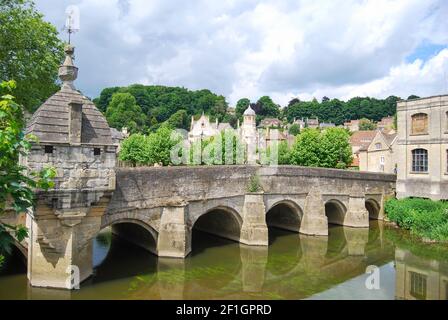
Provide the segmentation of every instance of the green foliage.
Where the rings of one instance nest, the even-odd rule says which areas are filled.
[[[173,135],[173,130],[167,126],[163,126],[147,136],[140,134],[133,134],[127,138],[122,143],[119,158],[120,160],[130,162],[134,166],[138,164],[141,165],[148,165],[161,164],[166,166],[171,164],[170,153],[172,149],[180,140],[180,136]]]
[[[130,136],[122,141],[119,154],[119,160],[129,162],[134,166],[138,164],[142,164],[146,163],[148,159],[146,149],[146,137],[141,134],[131,134]]]
[[[316,100],[310,101],[301,101],[296,98],[290,101],[288,105],[283,111],[283,115],[287,118],[290,123],[295,118],[307,118],[318,117],[321,122],[331,122],[340,125],[346,121],[352,119],[368,118],[377,121],[386,116],[391,116],[396,113],[396,102],[401,98],[394,96],[390,96],[384,100],[366,97],[356,97],[351,99],[346,102],[335,99],[323,99],[320,103]]]
[[[359,130],[375,130],[376,128],[376,124],[370,120],[365,118],[361,118],[359,124]]]
[[[53,182],[51,180],[55,177],[56,173],[53,168],[45,168],[40,171],[27,171],[26,167],[20,165],[19,160],[20,155],[24,156],[28,153],[35,138],[23,135],[24,127],[23,107],[15,102],[13,97],[10,93],[15,89],[16,85],[13,81],[0,83],[0,92],[2,95],[0,101],[0,213],[2,216],[9,206],[17,213],[24,212],[34,204],[33,189],[47,189],[53,187]],[[15,235],[16,239],[20,241],[28,235],[25,227],[21,226],[11,226],[6,224],[0,223],[0,254],[8,251],[11,241],[10,234]]]
[[[194,143],[190,149],[190,163],[195,164],[218,165],[223,164],[228,165],[245,163],[245,146],[236,133],[232,130],[225,130],[219,134],[208,139],[204,139],[202,142],[202,155],[198,155],[199,146],[196,145],[200,143],[200,141]]]
[[[291,125],[288,131],[290,135],[297,136],[300,132],[300,127],[297,123]]]
[[[137,105],[136,100],[130,93],[118,93],[113,94],[113,95],[105,114],[108,122],[110,126],[120,130],[124,127],[128,128],[129,132],[134,133],[143,131],[145,128],[145,124],[146,118],[141,109],[140,106]]]
[[[385,209],[388,218],[399,226],[403,228],[411,231],[411,233],[422,238],[440,241],[448,241],[448,203],[439,201],[434,201],[426,199],[411,198],[401,199],[402,200],[391,199],[386,202]]]
[[[290,153],[290,162],[295,165],[319,167],[334,168],[346,168],[352,161],[352,156],[351,147],[349,141],[349,134],[345,129],[339,128],[329,128],[322,131],[318,129],[306,129],[298,135]]]
[[[250,100],[246,98],[243,98],[239,100],[238,101],[235,108],[235,112],[237,116],[242,116],[244,112],[248,107],[250,104]]]
[[[154,86],[146,86],[138,84],[134,84],[127,87],[115,87],[103,89],[99,97],[93,100],[97,107],[103,112],[107,114],[112,105],[113,96],[118,93],[131,95],[135,100],[135,104],[140,107],[140,111],[136,110],[132,118],[125,117],[121,117],[117,125],[129,127],[135,127],[134,122],[138,123],[134,132],[146,133],[148,128],[152,131],[156,131],[165,122],[171,126],[182,125],[177,128],[189,129],[191,116],[201,115],[203,111],[213,119],[218,119],[221,123],[226,117],[226,113],[228,105],[223,96],[216,95],[208,90],[191,91],[187,89],[178,87]],[[229,117],[226,118],[236,124],[236,117]],[[144,123],[140,124],[135,120],[136,118]]]
[[[260,179],[258,175],[255,174],[251,176],[249,182],[247,189],[248,192],[252,192],[253,193],[262,191],[262,187],[260,181]]]
[[[187,111],[182,109],[183,110],[179,110],[172,115],[170,117],[166,122],[170,127],[174,129],[178,128],[187,130],[188,129],[190,124],[189,120],[190,120],[188,116]]]
[[[281,165],[287,165],[291,163],[291,151],[288,145],[287,141],[283,141],[278,144],[278,164]]]
[[[16,101],[31,111],[36,108],[59,88],[56,84],[58,68],[64,56],[63,49],[63,44],[58,37],[58,32],[54,26],[43,20],[43,15],[36,11],[33,1],[29,0],[4,1],[0,2],[0,81],[15,79],[18,86],[15,92]]]

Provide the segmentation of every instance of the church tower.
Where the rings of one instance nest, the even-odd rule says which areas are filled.
[[[256,126],[256,114],[254,110],[249,105],[243,114],[243,123],[241,129],[241,135],[242,141],[246,144],[247,158],[247,162],[250,164],[255,164],[258,158],[257,154],[257,150],[258,140]]]

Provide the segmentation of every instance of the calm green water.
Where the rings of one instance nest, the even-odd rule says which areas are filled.
[[[81,285],[81,290],[72,291],[32,288],[28,286],[25,265],[19,254],[9,257],[0,274],[0,299],[397,299],[448,299],[448,248],[416,242],[405,233],[388,228],[377,222],[372,222],[370,229],[358,229],[339,227],[331,227],[329,237],[312,237],[276,230],[270,230],[270,247],[249,247],[198,232],[193,233],[193,252],[185,260],[159,258],[114,236],[109,232],[103,233],[95,239],[94,248],[95,275]],[[372,264],[379,268],[379,289],[367,289],[365,284],[367,279],[366,268]]]

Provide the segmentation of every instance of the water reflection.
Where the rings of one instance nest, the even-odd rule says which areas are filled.
[[[395,252],[396,284],[396,288],[395,295],[396,299],[417,300],[448,300],[448,262],[434,259],[424,259],[405,249],[397,248]]]
[[[97,237],[94,243],[94,255],[95,275],[83,283],[80,290],[72,291],[57,290],[29,287],[26,280],[26,269],[18,255],[11,257],[0,274],[0,299],[195,299],[279,299],[328,298],[368,298],[427,299],[446,299],[448,287],[448,248],[428,249],[427,245],[414,246],[397,230],[385,228],[382,223],[372,220],[370,228],[347,228],[339,226],[329,228],[329,237],[314,237],[273,229],[269,231],[270,247],[256,247],[244,245],[198,232],[193,237],[193,252],[185,259],[158,258],[152,254],[123,240],[106,230]],[[365,288],[366,268],[369,264],[381,267],[381,279],[395,279],[395,285],[384,282],[381,295]]]

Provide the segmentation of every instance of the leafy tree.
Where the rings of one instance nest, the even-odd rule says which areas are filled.
[[[411,95],[406,99],[409,100],[419,99],[420,97],[416,95]]]
[[[138,134],[133,134],[127,138],[122,142],[121,148],[119,156],[120,160],[130,162],[134,167],[138,164],[143,165],[148,165],[161,164],[165,166],[171,164],[171,158],[170,153],[173,147],[179,142],[180,136],[173,138],[173,131],[168,125],[163,125],[157,130],[147,136],[137,133]]]
[[[103,90],[98,98],[94,99],[95,103],[100,110],[106,110],[112,99],[112,96],[116,93],[128,93],[134,97],[137,105],[141,107],[141,111],[145,118],[145,125],[137,128],[138,132],[145,133],[148,126],[152,132],[157,130],[161,125],[169,120],[174,114],[180,110],[186,110],[187,120],[194,116],[199,115],[203,112],[220,121],[224,120],[228,105],[224,97],[216,95],[208,90],[191,91],[187,89],[178,87],[154,86],[147,86],[136,84],[127,87],[107,88]]]
[[[172,132],[174,131],[167,126],[161,126],[155,133],[151,133],[147,138],[146,145],[147,143],[148,157],[149,159],[148,164],[161,164],[166,166],[171,164],[171,149],[179,142],[180,136],[175,139],[172,138]]]
[[[350,135],[345,129],[341,128],[329,128],[321,132],[321,137],[320,166],[330,168],[337,168],[342,169],[348,167],[352,162],[352,149],[349,141]]]
[[[300,126],[296,123],[295,123],[291,125],[288,131],[290,135],[297,136],[300,132]]]
[[[24,105],[28,110],[32,111],[60,88],[56,84],[58,68],[64,56],[63,49],[63,44],[58,37],[58,32],[54,26],[43,20],[43,15],[36,11],[33,1],[29,0],[22,0],[8,1],[2,0],[0,4],[0,81],[15,79],[17,86],[15,93],[17,103]]]
[[[299,134],[290,154],[290,162],[297,165],[318,167],[337,168],[345,168],[352,162],[352,153],[349,141],[349,134],[345,129],[339,128],[329,128],[320,132],[318,129],[306,129],[301,133]]]
[[[0,84],[0,167],[0,216],[11,209],[18,213],[24,212],[34,205],[33,189],[47,189],[53,187],[54,183],[50,180],[55,177],[55,170],[47,167],[39,171],[30,171],[19,163],[19,155],[25,156],[31,148],[31,142],[36,141],[35,137],[25,136],[23,132],[25,123],[24,118],[24,111],[23,107],[14,101],[14,97],[9,94],[16,86],[15,82],[9,81]],[[13,241],[11,234],[15,236],[18,241],[22,241],[27,235],[27,229],[23,226],[16,226],[0,223],[0,262],[3,261],[2,255],[10,252],[11,245]]]
[[[209,139],[204,140],[202,147],[203,152],[202,159],[202,163],[210,165],[213,164],[217,165],[226,164],[240,164],[244,163],[245,159],[245,146],[236,133],[232,130],[224,130],[217,135]]]
[[[148,153],[146,147],[146,138],[144,135],[136,133],[138,134],[132,134],[121,143],[119,157],[120,160],[130,162],[134,167],[138,164],[144,164],[149,162]]]
[[[281,141],[278,145],[278,164],[281,165],[287,165],[291,163],[291,151],[288,145],[287,141]]]
[[[239,99],[236,105],[235,112],[237,116],[242,116],[244,112],[248,107],[250,104],[251,103],[249,99],[245,98]]]
[[[296,141],[292,148],[291,153],[291,164],[306,166],[319,167],[321,155],[320,154],[321,150],[320,143],[320,131],[317,129],[310,129],[306,128],[297,137]]]
[[[375,130],[376,128],[376,124],[370,120],[365,118],[361,118],[359,124],[359,130]]]
[[[133,133],[138,132],[144,130],[144,126],[146,117],[142,112],[141,108],[137,105],[134,97],[129,93],[122,93],[118,92],[113,95],[110,103],[107,108],[106,113],[106,117],[110,126],[120,130],[124,127],[128,128],[129,132]]]
[[[177,112],[170,116],[170,117],[166,122],[170,127],[174,129],[179,128],[188,130],[190,125],[188,115],[186,110],[178,110]]]
[[[262,96],[256,103],[250,106],[253,108],[257,115],[257,121],[259,121],[267,117],[278,117],[280,114],[280,110],[279,105],[275,104],[269,96]]]
[[[107,108],[110,103],[112,99],[113,94],[119,91],[120,87],[110,87],[112,88],[107,88],[103,89],[100,95],[100,97],[93,99],[93,101],[97,107],[101,112],[105,113]]]

